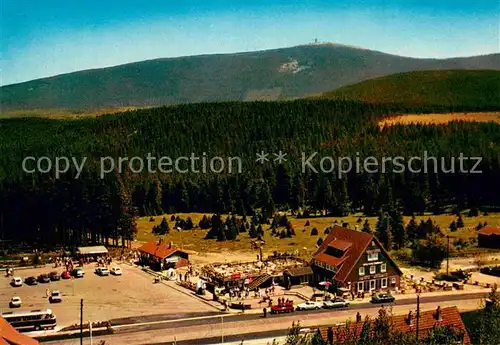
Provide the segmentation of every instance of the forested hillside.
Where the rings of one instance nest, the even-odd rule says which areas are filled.
[[[77,243],[87,234],[97,241],[123,234],[126,239],[133,236],[133,216],[170,212],[231,212],[251,214],[261,209],[268,216],[278,209],[325,209],[330,215],[341,215],[358,209],[373,216],[383,205],[394,204],[407,214],[431,211],[438,213],[446,206],[471,207],[500,207],[500,125],[491,123],[451,123],[439,126],[396,125],[380,130],[376,123],[383,117],[389,114],[449,111],[499,110],[500,106],[478,106],[410,108],[398,105],[375,105],[352,101],[300,100],[298,101],[195,104],[133,111],[122,114],[76,120],[55,120],[31,118],[0,120],[0,226],[5,238],[38,243]],[[345,174],[315,172],[310,169],[302,170],[302,155],[309,156],[318,151],[313,164],[320,171],[319,161],[322,156],[333,157],[336,165],[338,157],[365,158],[372,155],[381,161],[382,156],[422,157],[427,150],[429,156],[443,157],[446,170],[451,167],[450,157],[482,157],[479,174],[458,173],[458,161],[455,173],[433,172],[434,163],[429,162],[429,174],[404,172],[369,173],[363,169]],[[127,167],[122,173],[112,172],[99,176],[99,159],[104,156],[141,157],[145,160],[148,153],[155,157],[202,156],[205,151],[207,157],[242,157],[242,170],[241,174],[191,172],[187,173],[132,173]],[[22,161],[25,156],[48,157],[72,156],[79,160],[87,156],[85,168],[78,180],[74,169],[56,179],[53,172],[46,174],[28,174],[22,171]],[[256,152],[269,152],[270,163],[262,164],[256,162]],[[273,162],[274,154],[281,150],[288,155],[282,165]],[[463,167],[470,169],[475,162],[466,161]]]
[[[47,109],[80,112],[93,112],[100,108],[119,107],[141,107],[200,102],[227,101],[277,100],[303,97],[318,94],[377,77],[408,71],[454,69],[481,69],[500,70],[499,54],[461,58],[441,59],[420,59],[397,56],[376,51],[335,44],[319,44],[245,53],[193,56],[144,61],[106,68],[82,71],[0,87],[0,102],[2,112],[10,112],[14,115],[20,115],[19,110],[27,110],[31,115],[35,109],[44,114]]]
[[[481,71],[459,70],[444,70],[442,71],[421,71],[396,74],[364,81],[360,83],[343,87],[334,91],[323,94],[322,97],[332,99],[358,100],[375,103],[399,103],[416,106],[427,105],[453,106],[462,105],[472,105],[490,107],[498,105],[500,97],[500,71],[485,70]]]

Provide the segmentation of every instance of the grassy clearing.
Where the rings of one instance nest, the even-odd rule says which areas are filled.
[[[402,124],[406,125],[411,124],[415,124],[436,125],[445,124],[452,121],[481,122],[491,122],[500,123],[500,112],[480,112],[476,113],[459,113],[437,114],[408,114],[384,119],[378,123],[379,127],[381,128],[398,124]]]
[[[153,217],[154,221],[149,221],[150,217],[143,217],[138,219],[138,242],[146,242],[160,237],[152,234],[152,227],[159,224],[164,216],[165,216],[171,228],[171,232],[163,237],[166,241],[170,241],[182,248],[200,253],[241,252],[252,253],[252,240],[247,233],[241,233],[236,241],[219,242],[215,240],[204,240],[207,230],[174,230],[175,222],[170,221],[171,215],[166,215]],[[316,243],[319,237],[325,238],[324,229],[332,225],[335,220],[341,223],[346,222],[353,228],[360,216],[364,222],[367,218],[373,230],[377,222],[377,217],[364,217],[360,215],[349,215],[351,216],[340,218],[326,217],[301,219],[289,218],[295,229],[296,237],[281,239],[270,234],[268,225],[263,225],[265,232],[264,239],[266,243],[263,250],[267,255],[276,250],[289,252],[298,250],[300,255],[308,256],[316,250]],[[485,220],[489,225],[500,225],[500,214],[491,214],[487,216],[469,217],[463,217],[465,228],[452,233],[449,230],[449,224],[457,217],[453,215],[425,216],[416,217],[418,221],[425,220],[429,217],[435,221],[445,233],[454,238],[470,239],[476,237],[475,226],[480,222],[484,224]],[[175,215],[184,219],[190,216],[196,226],[205,214],[193,213]],[[311,236],[311,231],[315,226],[318,230],[319,236]],[[404,217],[405,224],[410,221],[411,217]],[[308,227],[304,226],[307,220],[311,223]],[[359,224],[361,229],[363,223]]]
[[[39,109],[17,110],[8,110],[0,113],[0,119],[5,118],[36,117],[58,119],[79,119],[85,117],[95,117],[107,114],[119,113],[139,109],[136,107],[109,107],[105,108],[77,110],[65,109]]]

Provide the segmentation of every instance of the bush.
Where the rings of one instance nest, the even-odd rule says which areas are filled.
[[[461,279],[451,274],[448,275],[444,273],[439,273],[434,276],[434,279],[441,281],[457,282]]]
[[[308,226],[310,226],[310,222],[308,219],[305,224],[306,228]]]
[[[324,234],[326,235],[330,233],[330,229],[328,226],[326,229],[325,227]]]
[[[155,222],[155,218],[154,217],[150,217],[149,220],[149,222]]]
[[[318,234],[318,230],[315,226],[311,231],[311,236],[317,236]]]
[[[319,237],[316,244],[318,245],[316,246],[321,246],[323,244],[323,240],[320,236],[320,239]]]
[[[484,274],[490,275],[498,277],[500,277],[500,266],[496,266],[494,267],[485,267],[480,269],[480,272]]]
[[[392,256],[398,261],[407,262],[411,262],[413,257],[412,249],[410,248],[401,248],[403,249],[396,250],[392,252]]]
[[[170,221],[176,221],[176,216],[174,215],[172,215],[170,219]]]

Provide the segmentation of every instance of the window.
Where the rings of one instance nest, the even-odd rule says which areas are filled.
[[[370,274],[375,274],[376,272],[376,267],[377,266],[373,265],[371,266],[370,267]]]
[[[375,290],[376,286],[376,282],[375,280],[371,280],[370,283],[370,290]]]
[[[391,279],[391,284],[396,284],[396,279],[397,278],[393,277]]]
[[[365,269],[363,266],[359,268],[359,275],[361,276],[365,275]]]
[[[383,263],[382,265],[381,263],[381,271],[382,273],[386,272],[387,269],[386,264],[387,263]]]
[[[363,282],[358,282],[358,292],[363,292]]]
[[[387,278],[382,278],[381,281],[381,288],[387,288]]]
[[[378,260],[378,252],[374,252],[376,253],[368,253],[368,261],[374,261]]]

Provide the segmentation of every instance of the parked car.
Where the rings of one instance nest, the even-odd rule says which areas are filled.
[[[271,308],[271,314],[286,313],[290,312],[294,312],[294,308],[293,304],[281,304],[279,305],[273,305]]]
[[[32,276],[25,278],[25,283],[28,285],[37,285],[38,283],[36,277]]]
[[[51,281],[59,281],[61,277],[61,275],[57,272],[54,271],[54,272],[49,273],[49,277]]]
[[[83,278],[85,273],[83,269],[84,268],[76,268],[71,271],[71,275],[76,278]]]
[[[99,268],[96,268],[95,273],[100,276],[108,276],[110,272],[109,273],[109,269],[101,267],[97,267]]]
[[[71,277],[71,273],[69,271],[65,271],[61,273],[61,278],[64,279],[70,279]]]
[[[111,273],[112,274],[118,276],[118,275],[122,275],[122,271],[120,267],[114,266],[116,267],[112,267],[110,271]]]
[[[22,303],[22,301],[20,297],[16,296],[14,297],[12,297],[9,303],[9,307],[12,308],[17,308],[21,307]]]
[[[317,310],[321,309],[323,305],[322,304],[321,302],[310,301],[306,301],[305,303],[298,304],[296,308],[297,311],[304,310]]]
[[[390,294],[386,293],[377,293],[379,294],[374,294],[371,299],[371,303],[390,303],[395,302],[395,297]]]
[[[58,303],[62,302],[62,298],[61,294],[59,290],[54,290],[53,292],[52,290],[51,296],[49,298],[49,302],[52,303]]]
[[[40,274],[37,279],[39,283],[49,283],[50,281],[50,277],[46,274]]]
[[[341,298],[334,298],[336,299],[325,301],[323,303],[323,308],[329,309],[338,308],[346,308],[349,306],[349,302]]]
[[[11,283],[10,281],[11,286],[15,287],[19,287],[22,286],[23,282],[21,277],[14,277],[13,279],[12,277]]]

